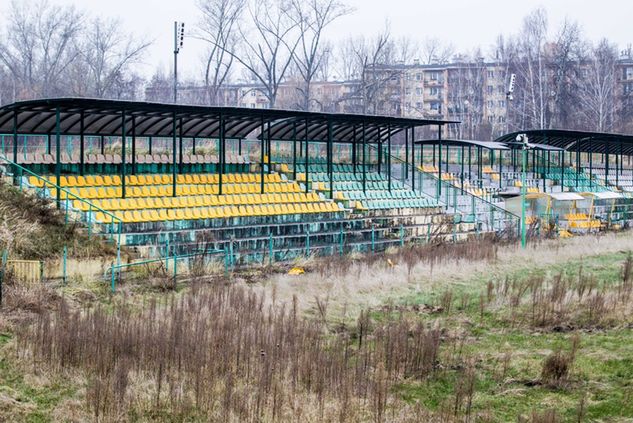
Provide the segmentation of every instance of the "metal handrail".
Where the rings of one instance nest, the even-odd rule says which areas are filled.
[[[411,164],[406,162],[399,158],[390,154],[392,161],[391,166],[395,160],[396,164],[405,166],[406,170],[406,176],[403,182],[411,187],[411,185],[408,181],[412,168],[415,173],[423,175],[430,178],[435,181],[436,185],[440,186],[446,190],[460,190],[462,194],[470,198],[472,202],[482,204],[489,208],[498,212],[505,216],[508,220],[513,221],[518,225],[521,217],[497,205],[469,192],[463,188],[442,180],[436,175],[419,169]],[[459,209],[455,201],[455,209],[463,214],[469,214],[464,210]],[[435,198],[441,201],[438,194],[439,190],[436,190]],[[422,187],[415,187],[422,191]],[[424,194],[432,196],[432,194],[426,193]],[[478,215],[474,214],[476,220]],[[377,148],[373,146],[369,146],[372,148]]]
[[[110,232],[110,237],[111,241],[114,233],[114,226],[116,222],[117,236],[116,242],[117,248],[117,263],[120,263],[120,251],[122,226],[123,220],[112,213],[80,197],[68,190],[51,181],[12,161],[2,154],[0,154],[0,159],[7,163],[9,165],[36,178],[44,183],[44,187],[49,188],[54,188],[66,194],[66,219],[68,216],[68,206],[69,196],[73,200],[77,200],[88,205],[89,209],[88,228],[89,234],[92,223],[90,219],[93,209],[102,213],[111,218],[111,223],[102,223],[105,225],[112,225],[112,229]],[[20,187],[22,190],[22,177],[14,174],[11,175],[15,177],[18,176],[20,179]]]

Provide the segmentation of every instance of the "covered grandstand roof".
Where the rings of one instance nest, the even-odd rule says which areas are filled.
[[[517,134],[527,134],[530,143],[552,146],[570,151],[579,151],[585,153],[603,153],[607,152],[620,154],[633,155],[633,135],[629,135],[610,133],[604,133],[584,131],[576,131],[552,129],[546,129],[542,130],[532,130],[515,132],[501,136],[494,141],[499,142],[509,143],[515,142]]]
[[[81,98],[57,98],[18,102],[0,107],[0,133],[39,134],[43,135],[55,133],[59,122],[59,133],[67,135],[90,135],[121,136],[124,122],[126,133],[141,136],[170,137],[174,135],[174,122],[177,136],[219,138],[223,121],[225,138],[243,138],[260,135],[263,124],[266,129],[270,123],[272,139],[290,139],[296,132],[298,141],[304,139],[307,121],[309,141],[328,141],[329,127],[335,141],[362,141],[362,126],[366,126],[364,141],[375,143],[407,128],[430,125],[443,125],[457,122],[447,121],[350,114],[337,114],[269,109],[254,109],[230,107],[213,107]]]
[[[476,147],[480,147],[485,148],[491,150],[507,150],[510,148],[503,143],[492,141],[461,140],[455,139],[428,139],[426,140],[421,140],[415,141],[415,144],[422,145],[436,145],[441,144],[445,146],[455,146]]]

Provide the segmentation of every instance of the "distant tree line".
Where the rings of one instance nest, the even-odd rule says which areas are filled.
[[[324,110],[323,99],[315,94],[314,83],[322,81],[354,81],[354,92],[347,94],[354,101],[355,111],[363,113],[405,113],[381,111],[378,106],[394,94],[390,89],[390,82],[401,77],[405,65],[462,63],[459,74],[452,82],[449,100],[464,122],[464,136],[476,136],[487,123],[483,118],[484,88],[481,61],[494,62],[503,65],[505,80],[512,72],[517,75],[517,89],[504,117],[504,130],[523,128],[564,128],[609,131],[633,131],[631,99],[633,88],[623,91],[618,83],[618,48],[606,39],[593,43],[585,38],[578,22],[566,21],[553,31],[549,26],[546,11],[540,7],[525,17],[522,27],[513,35],[500,35],[491,47],[462,53],[436,38],[421,40],[394,36],[388,22],[372,36],[350,36],[335,43],[327,36],[331,23],[354,11],[341,0],[196,0],[200,18],[186,36],[204,41],[199,67],[180,85],[197,88],[180,97],[182,102],[210,105],[227,105],[226,86],[241,83],[265,97],[267,106],[309,110]],[[151,77],[145,80],[135,67],[145,59],[150,42],[124,30],[118,20],[92,16],[69,6],[59,6],[44,0],[14,0],[4,23],[0,39],[0,103],[5,104],[16,100],[55,96],[80,96],[122,99],[143,99],[145,87],[155,101],[172,101],[173,71],[157,68]],[[451,118],[452,111],[447,110],[442,117]],[[231,99],[231,105],[239,104],[239,99]],[[280,103],[281,88],[286,89]]]

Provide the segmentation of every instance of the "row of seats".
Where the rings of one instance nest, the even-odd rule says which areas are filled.
[[[84,157],[84,164],[122,164],[122,156],[119,154],[86,154]],[[18,162],[25,164],[56,164],[56,156],[53,154],[30,154],[18,154]],[[136,163],[141,164],[169,164],[174,162],[173,156],[166,154],[140,154],[136,156]],[[187,164],[201,164],[210,163],[215,164],[219,163],[219,157],[216,155],[183,155],[182,159],[182,163]],[[226,153],[225,159],[227,164],[244,164],[250,162],[248,156],[231,154]],[[70,155],[66,154],[60,154],[60,162],[66,164],[81,164],[80,156],[77,154]],[[132,155],[126,155],[126,163],[132,163]],[[180,159],[178,155],[175,162],[180,163]]]
[[[317,202],[319,203],[296,204],[270,204],[247,206],[229,206],[192,208],[152,209],[129,211],[115,211],[113,215],[124,223],[137,223],[171,221],[242,217],[296,214],[325,213],[332,213],[342,211],[337,204],[329,202]],[[108,223],[112,222],[112,217],[102,212],[98,212],[93,216],[97,222]]]
[[[116,210],[134,210],[172,208],[184,208],[235,205],[285,204],[294,203],[309,203],[322,201],[318,194],[313,192],[309,193],[277,194],[254,194],[232,195],[207,195],[172,197],[155,197],[135,199],[136,198],[122,199],[109,199],[97,200],[93,202],[94,206],[101,209],[109,211]],[[72,204],[75,209],[83,211],[89,211],[90,207],[87,203],[79,200],[74,200]]]
[[[64,187],[103,187],[118,186],[122,185],[122,178],[118,175],[96,175],[76,176],[72,175],[68,176],[60,176],[59,186]],[[146,175],[127,175],[125,180],[127,186],[166,185],[171,184],[173,179],[172,175],[164,174],[148,174]],[[177,184],[218,184],[220,179],[219,174],[179,174],[176,178]],[[226,174],[222,176],[222,182],[231,184],[252,183],[261,183],[261,175],[253,173]],[[282,177],[278,174],[264,174],[264,183],[279,183],[283,182]],[[31,175],[28,179],[29,184],[35,187],[43,187],[45,184],[44,180]],[[51,183],[56,184],[56,176],[45,178]]]
[[[332,180],[335,182],[363,181],[363,175],[360,171],[355,174],[353,173],[332,173]],[[310,182],[329,182],[330,179],[327,173],[311,173],[307,176]],[[384,181],[385,179],[380,174],[373,172],[365,172],[365,181]],[[297,173],[297,181],[303,182],[306,181],[306,175],[303,173]]]
[[[345,182],[334,182],[333,187],[335,191],[356,191],[363,190],[363,183],[358,181],[349,181]],[[389,191],[389,181],[367,181],[365,185],[365,190],[380,190]],[[320,190],[329,190],[330,185],[329,182],[313,182],[312,185],[313,189]],[[398,189],[404,189],[405,187],[401,181],[396,180],[392,180],[391,185],[391,190]]]
[[[123,192],[121,187],[85,187],[83,188],[71,188],[60,193],[60,198],[65,199],[70,196],[66,193],[71,193],[70,198],[79,197],[85,199],[105,199],[122,197]],[[173,187],[169,185],[159,186],[132,186],[126,188],[126,197],[134,198],[145,197],[165,197],[173,195]],[[219,195],[219,185],[177,185],[176,190],[176,196],[201,195]],[[261,193],[261,184],[233,184],[223,186],[223,194],[252,194]],[[270,183],[264,185],[264,193],[297,193],[302,192],[301,187],[295,183]],[[49,189],[51,197],[56,198],[57,192],[56,188]]]
[[[385,210],[392,209],[415,208],[423,208],[436,207],[437,204],[433,205],[431,200],[423,199],[390,200],[386,199],[382,199],[378,200],[370,200],[356,201],[355,208],[363,210]]]
[[[412,190],[404,190],[380,191],[372,190],[370,191],[357,191],[337,192],[336,194],[339,199],[357,200],[372,199],[419,199],[426,200],[426,198],[420,196]]]
[[[351,164],[332,164],[332,170],[334,173],[345,172],[354,172],[354,166]],[[308,167],[309,173],[326,173],[328,170],[327,165],[323,164],[309,164]],[[305,164],[297,163],[297,172],[305,173],[306,168]],[[282,163],[281,168],[281,172],[290,172],[290,168],[286,165]],[[357,165],[356,168],[357,172],[362,170],[362,165]]]

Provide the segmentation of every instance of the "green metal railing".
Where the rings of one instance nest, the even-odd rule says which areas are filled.
[[[59,209],[64,211],[65,224],[79,216],[75,221],[87,225],[89,239],[93,233],[92,229],[93,225],[101,225],[103,230],[99,232],[100,235],[108,237],[110,241],[115,242],[117,249],[117,263],[120,263],[120,248],[121,244],[122,220],[112,213],[101,208],[53,182],[10,160],[5,155],[0,155],[0,160],[7,164],[12,173],[7,173],[13,177],[14,182],[22,191],[30,185],[25,183],[26,175],[34,177],[43,184],[42,187],[30,186],[37,192],[41,190],[38,194],[44,194],[46,189],[56,189],[60,198],[55,200]],[[110,219],[109,223],[102,222],[102,223],[92,221],[93,213],[101,212]],[[73,214],[72,201],[78,201],[82,203],[87,207],[88,211],[84,212],[79,211]],[[80,218],[85,216],[85,220]]]
[[[520,217],[485,199],[469,192],[461,187],[440,179],[437,175],[423,171],[395,156],[391,156],[391,164],[392,176],[401,181],[413,189],[420,191],[442,203],[447,210],[460,215],[477,224],[479,230],[499,233],[504,231],[513,235],[519,231]],[[415,182],[410,179],[414,174]]]
[[[224,262],[225,272],[228,272],[231,265],[231,262],[227,255],[227,250],[209,250],[202,252],[196,252],[181,254],[174,253],[173,255],[159,258],[142,260],[124,264],[118,263],[116,264],[112,263],[110,267],[105,269],[103,276],[105,279],[110,272],[110,285],[112,293],[116,291],[116,275],[120,275],[122,269],[130,269],[136,267],[154,263],[164,263],[166,271],[171,273],[174,286],[176,285],[179,270],[178,261],[181,260],[187,260],[193,257],[203,257],[224,254]],[[169,269],[170,263],[172,263],[172,270]]]

